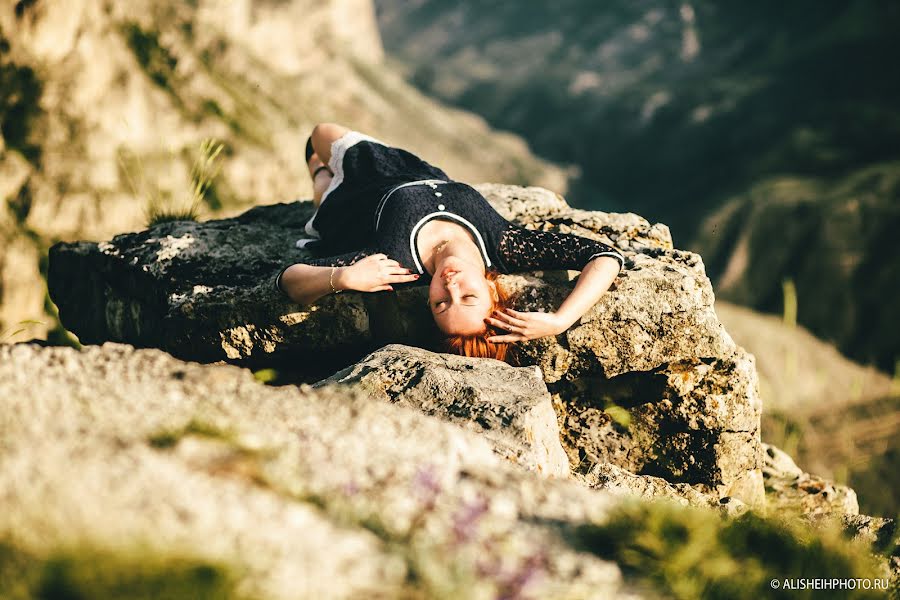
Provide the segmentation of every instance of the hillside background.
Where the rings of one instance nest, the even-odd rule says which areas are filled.
[[[890,68],[897,51],[898,10],[887,3],[767,3],[725,9],[710,3],[616,2],[603,5],[570,0],[556,5],[456,2],[213,0],[122,3],[76,0],[61,5],[39,0],[17,0],[0,5],[0,343],[36,337],[54,343],[76,343],[60,324],[46,290],[47,248],[58,240],[105,240],[119,233],[143,229],[152,206],[183,208],[201,141],[212,137],[224,143],[221,171],[201,206],[201,219],[233,215],[255,205],[283,202],[312,195],[302,156],[307,132],[318,121],[338,121],[414,151],[464,181],[541,185],[565,196],[570,203],[594,209],[635,212],[672,226],[678,246],[700,250],[720,297],[776,316],[721,302],[717,311],[737,341],[757,356],[766,411],[763,438],[792,451],[802,466],[855,485],[867,512],[893,515],[900,504],[897,356],[900,261],[892,240],[900,219],[900,85]],[[796,319],[783,319],[784,280],[797,290]]]

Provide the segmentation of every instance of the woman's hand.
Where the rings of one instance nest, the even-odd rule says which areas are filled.
[[[397,261],[389,258],[384,254],[374,254],[358,261],[351,266],[339,268],[334,277],[335,288],[366,292],[393,291],[392,283],[400,283],[414,281],[419,278],[419,274],[412,274],[411,270],[401,266]]]
[[[510,332],[508,334],[488,337],[488,341],[495,343],[518,342],[558,334],[566,330],[570,324],[565,323],[560,316],[555,313],[529,312],[520,312],[506,308],[505,312],[494,311],[493,316],[485,319],[487,323]]]

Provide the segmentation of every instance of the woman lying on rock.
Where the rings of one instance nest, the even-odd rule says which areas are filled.
[[[336,124],[317,124],[306,147],[306,158],[314,184],[315,213],[305,227],[312,239],[298,240],[297,245],[324,257],[292,265],[280,271],[274,285],[296,303],[310,304],[327,294],[350,290],[366,292],[390,291],[419,282],[429,282],[429,305],[438,328],[446,335],[447,351],[470,356],[506,359],[509,343],[563,333],[600,299],[624,264],[624,256],[606,244],[575,235],[529,230],[506,221],[473,187],[451,180],[444,172],[412,154]],[[509,299],[497,282],[498,274],[536,270],[570,270],[582,270],[575,287],[555,313],[521,312],[509,308]]]

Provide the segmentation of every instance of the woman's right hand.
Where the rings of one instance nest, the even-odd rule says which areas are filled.
[[[334,283],[336,288],[366,292],[389,291],[393,290],[392,284],[419,280],[419,275],[402,266],[395,260],[391,259],[383,253],[372,255],[358,261],[351,266],[338,268],[334,276]]]

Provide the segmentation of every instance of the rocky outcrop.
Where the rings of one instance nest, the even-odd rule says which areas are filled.
[[[0,596],[13,599],[41,597],[292,598],[639,598],[677,595],[685,580],[658,576],[662,569],[682,569],[689,554],[690,586],[721,586],[721,578],[700,568],[700,562],[729,565],[726,573],[770,561],[777,570],[751,580],[751,598],[766,593],[769,576],[798,577],[816,559],[845,566],[847,577],[875,577],[877,567],[864,557],[870,548],[779,520],[767,522],[754,514],[731,520],[677,503],[719,506],[725,514],[740,514],[745,506],[731,498],[717,501],[689,486],[633,474],[612,465],[597,465],[581,483],[543,477],[498,456],[496,440],[444,421],[470,425],[465,416],[420,405],[422,388],[400,402],[387,402],[364,376],[355,387],[331,381],[320,386],[265,387],[244,369],[182,362],[162,352],[115,344],[74,349],[23,344],[0,347],[0,569]],[[890,532],[880,522],[856,519],[855,533],[881,549]],[[422,363],[432,360],[420,351],[394,347],[366,361],[376,368],[403,354]],[[762,537],[773,542],[764,555],[741,540]],[[458,358],[442,368],[448,372],[478,360]],[[528,370],[508,368],[487,387],[505,379]],[[658,501],[650,502],[622,498],[622,493]]]
[[[558,415],[562,441],[573,469],[586,472],[594,462],[609,462],[630,470],[700,487],[717,497],[733,496],[755,505],[762,500],[758,386],[752,360],[735,345],[715,316],[711,288],[698,255],[673,249],[667,229],[632,214],[608,214],[570,209],[559,196],[539,188],[487,185],[479,188],[504,216],[531,227],[578,233],[614,244],[626,254],[629,266],[602,300],[565,334],[520,345],[521,364],[539,365]],[[309,202],[256,208],[230,220],[168,223],[101,243],[57,244],[50,254],[50,291],[65,324],[87,344],[110,340],[163,348],[179,357],[206,362],[228,360],[240,364],[292,369],[311,382],[347,366],[387,342],[421,346],[431,344],[434,330],[422,287],[389,294],[344,294],[326,297],[310,308],[293,305],[273,291],[273,278],[280,267],[303,255],[291,247],[311,209]],[[518,294],[517,307],[524,310],[554,309],[573,286],[573,273],[532,273],[504,276],[500,283]],[[361,379],[365,366],[349,379]],[[375,385],[390,387],[390,378]]]
[[[755,503],[759,502],[763,482],[759,473],[758,429],[761,407],[758,395],[752,357],[743,352],[726,359],[677,362],[648,372],[628,373],[611,379],[584,377],[551,386],[562,425],[563,442],[577,471],[586,472],[596,463],[610,462],[637,473],[660,476],[671,482],[698,484],[720,497],[733,496]]]
[[[763,472],[769,504],[777,510],[792,511],[798,514],[813,516],[822,516],[853,517],[859,515],[859,507],[856,494],[853,489],[805,472],[799,468],[788,454],[774,446],[764,443],[765,461]]]
[[[873,550],[887,556],[887,571],[892,571],[894,580],[900,582],[900,562],[895,557],[900,556],[900,545],[896,538],[897,520],[860,514],[856,492],[850,488],[819,476],[808,473],[799,468],[790,455],[770,444],[763,444],[765,460],[763,470],[767,504],[770,510],[782,515],[790,515],[801,518],[817,526],[824,527],[835,526],[843,530],[847,538],[860,541]]]
[[[710,496],[702,493],[688,484],[671,484],[663,478],[645,475],[637,475],[610,463],[596,463],[587,474],[576,478],[586,485],[595,489],[605,490],[611,493],[640,498],[646,500],[669,499],[684,505],[701,506],[710,506],[714,503]],[[728,504],[731,500],[726,498],[724,504]]]
[[[497,360],[482,360],[430,352],[422,349],[398,345],[388,345],[353,365],[316,384],[315,388],[337,384],[352,385],[369,397],[416,409],[424,413],[470,428],[489,441],[497,454],[528,469],[546,475],[565,478],[569,477],[569,462],[560,442],[559,428],[549,393],[538,370],[533,367],[513,367]]]
[[[178,361],[162,352],[109,344],[80,351],[24,345],[0,347],[0,496],[0,548],[6,561],[28,556],[50,561],[59,552],[136,554],[146,562],[172,556],[217,566],[234,577],[241,597],[287,598],[432,597],[560,597],[601,598],[627,594],[617,566],[577,547],[566,531],[579,524],[602,523],[616,500],[572,482],[536,477],[499,459],[481,436],[403,407],[370,399],[343,386],[271,388],[257,383],[247,371],[229,366],[202,366]],[[29,577],[0,578],[0,593],[7,594],[9,582],[25,585]]]

